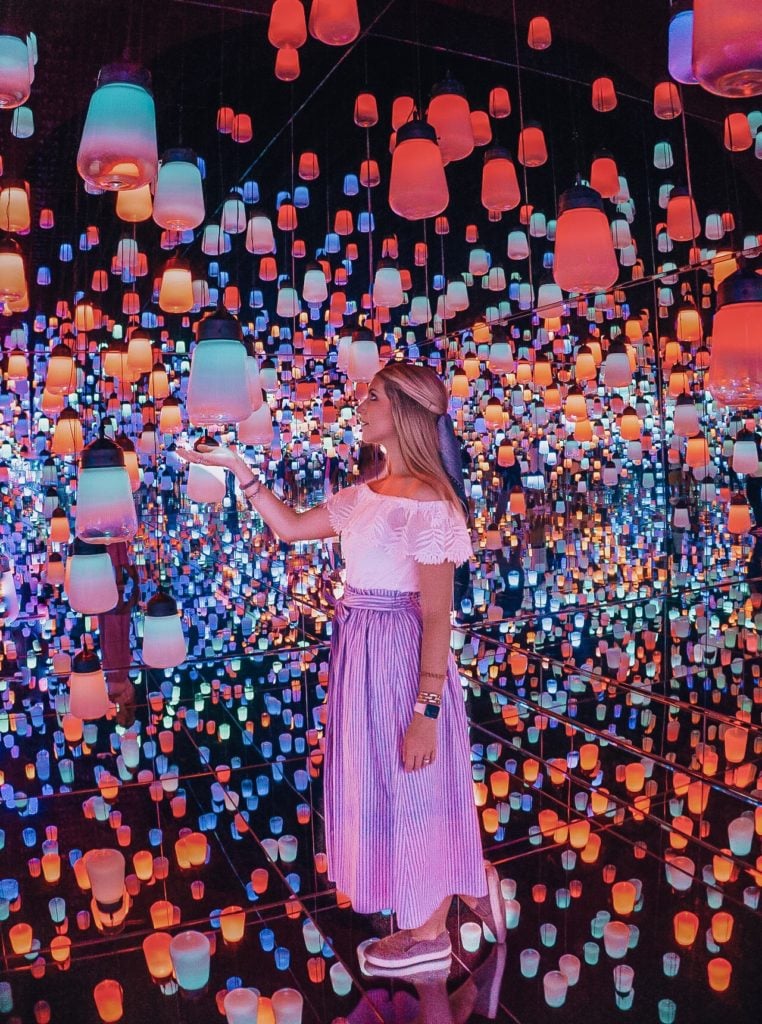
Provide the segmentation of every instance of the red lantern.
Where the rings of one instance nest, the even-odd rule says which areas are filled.
[[[451,78],[446,78],[434,88],[427,113],[427,121],[435,129],[444,163],[465,159],[474,149],[474,140],[469,107],[462,84]]]
[[[298,48],[306,42],[307,34],[306,23],[303,4],[300,0],[275,0],[272,9],[268,29],[268,41],[275,47],[279,49],[287,47]]]
[[[521,196],[515,167],[507,150],[501,147],[493,147],[485,152],[483,169],[481,198],[482,204],[487,210],[503,212],[514,208],[519,204]]]
[[[416,220],[439,215],[449,203],[449,193],[444,172],[442,157],[436,139],[434,128],[419,119],[402,124],[398,132],[398,141],[392,159],[389,193],[389,203],[394,212],[408,220]]]
[[[758,338],[762,316],[762,278],[752,272],[739,270],[724,280],[717,291],[717,309],[713,323],[708,386],[714,399],[723,405],[735,408],[754,408],[762,404],[762,357],[759,352]]]
[[[692,70],[699,84],[709,92],[726,97],[748,97],[762,94],[762,4],[756,2],[734,5],[721,0],[695,0],[693,14],[693,41]]]
[[[565,290],[585,293],[593,291],[605,291],[617,280],[618,266],[609,226],[599,193],[585,186],[577,185],[562,194],[559,205],[553,275],[557,284]]]

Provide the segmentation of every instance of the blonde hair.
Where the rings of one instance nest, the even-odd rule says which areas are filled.
[[[432,368],[406,363],[393,362],[386,365],[375,376],[383,385],[391,407],[392,418],[406,468],[412,476],[433,488],[440,498],[449,502],[463,514],[463,508],[442,462],[437,427],[438,417],[447,412],[448,400],[445,386]]]

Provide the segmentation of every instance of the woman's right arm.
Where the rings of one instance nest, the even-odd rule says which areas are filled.
[[[234,474],[250,504],[279,538],[287,543],[328,538],[336,535],[325,504],[301,513],[297,512],[280,500],[262,483],[253,484],[258,478],[243,459],[231,449],[220,446],[200,451],[189,449],[178,449],[178,455],[187,461],[212,466],[221,466]],[[252,483],[250,488],[245,486]]]

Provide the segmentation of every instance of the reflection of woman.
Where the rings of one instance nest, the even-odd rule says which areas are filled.
[[[348,583],[334,622],[325,753],[325,808],[329,875],[361,914],[394,909],[400,930],[365,949],[367,963],[393,968],[442,959],[452,951],[445,923],[452,896],[458,893],[503,942],[505,931],[499,881],[491,866],[485,873],[472,788],[468,730],[460,681],[448,647],[454,566],[470,558],[471,545],[456,487],[463,484],[445,471],[448,445],[457,448],[448,416],[446,391],[431,368],[391,363],[375,377],[359,410],[364,442],[383,446],[387,473],[374,482],[342,489],[323,506],[298,515],[273,496],[235,453],[225,448],[180,453],[189,460],[232,469],[251,504],[284,542],[341,535]]]

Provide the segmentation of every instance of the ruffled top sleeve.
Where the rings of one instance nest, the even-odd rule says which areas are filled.
[[[356,505],[361,490],[359,486],[349,486],[337,491],[328,498],[326,504],[332,529],[337,536],[342,533]]]
[[[415,502],[408,515],[404,530],[403,541],[407,554],[420,564],[436,564],[451,562],[457,565],[467,561],[473,554],[471,539],[463,517],[447,501]]]

